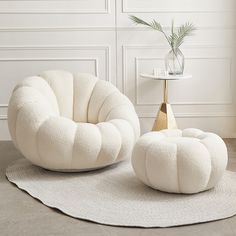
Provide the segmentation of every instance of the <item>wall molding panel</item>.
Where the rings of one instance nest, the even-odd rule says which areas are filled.
[[[163,37],[147,27],[137,26],[130,21],[129,15],[136,15],[148,21],[158,16],[158,20],[162,23],[164,30],[169,31],[171,19],[175,18],[176,26],[188,21],[195,23],[197,30],[193,37],[189,37],[181,48],[186,59],[185,68],[186,73],[191,73],[194,78],[184,81],[174,81],[169,83],[169,102],[171,103],[180,128],[194,127],[217,133],[223,137],[236,137],[236,0],[203,0],[193,1],[181,0],[177,1],[171,0],[160,1],[154,0],[30,0],[0,0],[0,134],[0,140],[5,140],[10,138],[7,127],[7,111],[9,98],[12,90],[17,83],[26,76],[33,75],[48,69],[64,69],[73,72],[81,71],[93,74],[116,85],[131,101],[134,105],[140,120],[142,133],[150,130],[163,96],[163,82],[139,77],[141,73],[152,73],[154,68],[164,68],[164,59],[169,49]]]
[[[0,120],[7,120],[7,112],[8,104],[0,104]]]
[[[69,0],[41,0],[14,0],[8,1],[0,0],[0,14],[110,14],[110,0],[95,0],[97,1],[91,0],[81,1],[77,0],[73,1]]]
[[[29,51],[47,51],[45,52],[54,51],[73,51],[77,50],[80,51],[80,50],[84,51],[88,50],[99,51],[103,51],[105,57],[104,62],[105,60],[105,80],[110,81],[111,76],[110,75],[110,47],[106,45],[103,46],[99,45],[33,45],[35,46],[27,45],[15,45],[13,46],[7,45],[5,46],[0,46],[0,52],[13,51],[11,52],[22,51],[20,52]],[[61,57],[29,57],[25,56],[27,57],[0,57],[0,61],[4,62],[11,61],[90,61],[94,62],[94,68],[96,77],[97,76],[99,76],[99,59],[96,57],[81,57],[73,56],[67,57],[69,56]]]
[[[143,32],[148,31],[152,31],[151,29],[144,27],[112,27],[104,26],[94,27],[90,26],[86,27],[66,27],[62,26],[46,27],[40,27],[36,26],[32,27],[16,27],[7,26],[3,27],[0,27],[0,33],[3,32],[7,32],[12,33],[17,32],[21,33],[30,32],[69,32],[92,31],[90,32],[97,31],[102,31],[100,32],[107,31],[113,32],[116,31],[121,32],[126,31],[130,31],[139,32],[139,31]],[[236,31],[236,25],[234,26],[226,26],[228,27],[222,26],[200,26],[199,25],[198,30],[204,31],[215,30],[220,30],[227,31],[229,30]],[[163,27],[164,30],[170,30],[170,27]]]
[[[236,117],[236,113],[225,112],[223,113],[204,113],[206,114],[200,113],[175,113],[175,117],[178,118],[199,118],[216,117]],[[156,113],[139,113],[139,117],[142,118],[156,118]]]
[[[0,115],[0,120],[7,120],[7,115]]]
[[[232,53],[232,48],[218,45],[209,45],[187,44],[182,48],[186,55],[186,65],[192,68],[188,62],[189,61],[198,62],[196,63],[203,67],[205,63],[208,65],[207,69],[212,72],[212,77],[216,76],[217,80],[216,82],[213,78],[207,81],[202,80],[199,88],[203,85],[208,88],[209,92],[215,91],[206,99],[200,101],[196,96],[197,101],[187,98],[182,101],[175,101],[176,98],[172,98],[170,102],[173,106],[174,112],[178,120],[190,118],[196,120],[196,122],[208,118],[215,119],[227,120],[228,119],[236,119],[235,100],[234,96],[235,92],[235,61],[234,56]],[[140,78],[140,73],[153,73],[149,68],[162,67],[159,63],[163,63],[163,53],[167,49],[165,45],[123,44],[122,47],[122,67],[123,91],[131,100],[135,105],[137,111],[140,118],[145,123],[153,122],[162,98],[163,85],[161,81],[153,81],[149,79]],[[156,85],[158,87],[152,100],[148,102],[145,100],[140,99],[140,90],[144,90],[143,95],[145,99],[150,96],[150,92],[147,86],[144,85],[143,80],[150,84],[149,88],[153,89]],[[170,90],[169,95],[175,94],[178,97],[178,94],[173,89],[178,83],[182,83],[180,87],[184,87],[184,83],[190,83],[195,78],[180,82],[175,82],[175,85],[171,87],[171,81],[169,84]],[[233,134],[230,137],[236,137],[236,123],[232,130]],[[147,68],[147,71],[140,71],[143,61]],[[185,87],[191,90],[191,86],[195,90],[198,89],[196,85]],[[216,90],[214,85],[218,80],[219,86]],[[222,76],[218,75],[218,71],[215,65],[220,68],[219,71]],[[138,87],[141,80],[142,84]],[[183,94],[186,92],[183,88]],[[224,96],[220,96],[220,94],[224,94]],[[227,134],[231,132],[230,129]]]
[[[205,0],[191,1],[179,0],[178,3],[174,4],[174,2],[170,0],[163,1],[161,5],[160,2],[154,0],[150,0],[148,4],[147,5],[147,1],[143,0],[138,1],[134,0],[121,0],[122,2],[122,12],[125,13],[172,13],[176,12],[181,13],[200,13],[205,12],[203,13],[216,12],[226,12],[235,11],[230,7],[235,6],[234,0],[209,0],[207,3]]]
[[[227,61],[229,74],[228,83],[231,85],[233,84],[232,77],[235,75],[232,75],[233,71],[232,66],[232,55],[229,55],[227,51],[231,51],[231,48],[223,47],[215,45],[198,45],[190,44],[183,46],[185,50],[191,49],[204,51],[207,55],[201,55],[193,57],[194,56],[185,56],[185,60],[202,60],[206,59],[213,60],[219,60],[219,59]],[[127,73],[128,67],[127,69],[128,59],[128,54],[127,56],[129,50],[152,50],[150,51],[157,50],[163,50],[168,51],[166,45],[150,45],[137,44],[133,45],[122,45],[122,58],[123,66],[122,64],[123,71],[122,69],[123,79],[123,92],[128,96],[127,89],[127,85],[131,82],[127,79],[128,77]],[[138,90],[137,82],[139,78],[139,61],[142,60],[155,60],[153,59],[159,60],[163,62],[163,56],[140,56],[136,53],[132,59],[134,60],[134,66],[133,70],[135,71],[134,81],[135,85],[135,101],[134,99],[136,105],[159,105],[159,103],[143,103],[139,101],[138,96]],[[191,105],[208,104],[220,105],[218,104],[231,105],[233,102],[233,95],[232,86],[230,88],[230,100],[226,101],[227,102],[222,101],[206,102],[189,102],[187,101],[182,103],[178,102],[172,103],[178,105],[184,105],[186,104]],[[218,50],[222,51],[223,55],[208,55],[206,50],[214,51]],[[155,66],[152,67],[155,68]]]
[[[207,57],[185,57],[185,60],[224,60],[227,62],[229,69],[230,73],[228,79],[230,98],[229,100],[225,101],[215,100],[210,102],[208,101],[196,102],[198,101],[192,101],[176,102],[174,101],[170,103],[173,105],[233,105],[233,94],[232,87],[230,87],[230,84],[232,84],[232,70],[231,66],[232,62],[232,58],[226,57],[213,57],[215,58]],[[138,81],[143,79],[140,79],[139,66],[139,61],[142,60],[147,60],[145,61],[152,60],[158,60],[163,61],[163,57],[135,57],[135,105],[138,106],[154,106],[159,105],[161,104],[156,102],[152,103],[146,103],[139,100],[139,99]],[[224,81],[225,83],[225,78]]]

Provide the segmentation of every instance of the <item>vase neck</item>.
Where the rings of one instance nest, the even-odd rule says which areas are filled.
[[[179,52],[181,50],[178,48],[171,48],[171,51],[175,52]]]

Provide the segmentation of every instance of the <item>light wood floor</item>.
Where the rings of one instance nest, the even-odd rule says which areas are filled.
[[[30,236],[39,235],[46,236],[61,235],[65,236],[70,235],[74,236],[79,235],[84,236],[93,235],[118,236],[116,235],[129,236],[153,236],[151,235],[165,236],[236,236],[236,216],[231,218],[214,222],[200,224],[181,227],[165,228],[156,228],[148,229],[136,228],[114,227],[97,224],[71,218],[57,211],[45,206],[38,201],[34,199],[24,192],[18,189],[6,180],[5,174],[5,170],[8,164],[14,160],[22,157],[22,155],[16,150],[11,142],[3,141],[0,144],[0,236],[16,236]],[[236,171],[236,139],[226,139],[229,153],[229,162],[228,169]]]

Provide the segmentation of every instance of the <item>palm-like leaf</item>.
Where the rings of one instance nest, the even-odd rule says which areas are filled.
[[[179,27],[178,32],[178,37],[175,42],[175,48],[177,48],[184,42],[184,38],[191,35],[193,32],[194,31],[196,30],[195,26],[191,23],[188,22],[184,24]]]
[[[147,26],[162,33],[163,33],[169,44],[170,44],[169,38],[168,37],[165,32],[164,32],[162,27],[160,23],[155,20],[151,20],[153,21],[149,23],[135,16],[131,15],[129,17],[134,23]]]
[[[171,48],[177,48],[175,47],[176,45],[176,41],[178,40],[178,36],[175,32],[174,34],[174,30],[171,35],[167,38],[169,38]]]
[[[145,21],[135,16],[132,15],[128,17],[134,22],[134,23],[144,25],[151,27],[151,25]]]
[[[161,32],[163,32],[163,30],[161,24],[154,20],[153,20],[150,24],[152,28]]]
[[[159,23],[154,20],[150,23],[147,22],[135,16],[132,15],[128,17],[134,22],[134,23],[147,26],[153,28],[155,30],[161,31],[162,32],[163,30],[161,25],[159,24],[161,23]]]
[[[134,23],[147,26],[162,33],[164,33],[163,34],[167,40],[167,41],[173,50],[175,50],[180,47],[183,42],[184,42],[184,38],[191,35],[193,31],[197,30],[196,29],[195,26],[191,23],[188,22],[184,24],[179,27],[177,33],[175,32],[174,27],[174,20],[172,20],[171,31],[171,33],[168,37],[167,35],[164,31],[160,23],[155,20],[153,20],[149,23],[135,16],[131,15],[130,18]]]

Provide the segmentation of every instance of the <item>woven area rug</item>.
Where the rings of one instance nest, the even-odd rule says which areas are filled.
[[[230,217],[236,214],[236,173],[227,171],[219,184],[212,190],[193,195],[170,194],[157,191],[150,188],[141,183],[135,176],[129,162],[125,162],[108,168],[91,172],[77,173],[61,173],[48,171],[33,165],[25,159],[20,159],[7,168],[6,175],[10,182],[12,182],[35,198],[39,199],[42,203],[50,207],[56,208],[68,215],[78,218],[109,225],[124,226],[151,227],[165,227],[191,224],[210,221]]]

